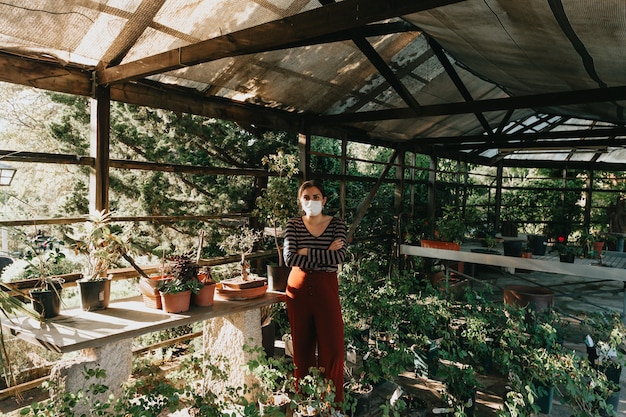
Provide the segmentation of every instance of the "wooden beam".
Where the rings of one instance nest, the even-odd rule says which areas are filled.
[[[366,0],[344,0],[344,1],[318,8],[197,43],[168,51],[117,66],[103,69],[97,72],[97,82],[101,85],[113,84],[143,78],[152,75],[229,57],[256,53],[278,48],[289,43],[300,41],[333,33],[344,30],[354,29],[368,24],[460,2],[462,0],[426,0],[416,1],[412,0],[394,1]]]
[[[532,148],[548,148],[587,147],[591,148],[601,146],[618,146],[623,145],[626,138],[626,128],[621,127],[603,128],[570,130],[528,133],[515,132],[499,134],[489,137],[482,135],[447,137],[431,138],[424,138],[419,141],[420,145],[445,146],[449,149],[461,150],[472,149],[483,146],[489,147]]]
[[[184,165],[153,162],[137,161],[122,159],[109,159],[109,168],[143,170],[193,174],[200,175],[233,175],[256,176],[269,176],[268,171],[260,169],[232,168],[222,167],[212,167],[193,165]],[[36,163],[62,164],[81,165],[91,167],[95,167],[95,157],[90,157],[67,154],[35,153],[18,151],[0,150],[0,157],[5,161]]]
[[[383,77],[409,107],[414,111],[417,116],[420,112],[420,105],[415,98],[382,58],[372,46],[364,37],[354,36],[353,41],[356,45]]]
[[[195,221],[199,222],[233,220],[243,219],[251,216],[251,213],[224,213],[213,215],[193,215],[171,216],[111,216],[111,222],[142,222],[165,223],[172,223],[186,221]],[[54,225],[63,225],[88,222],[90,216],[79,216],[75,217],[34,218],[11,220],[0,220],[0,226],[10,227],[29,226]]]
[[[60,164],[75,165],[94,166],[94,158],[86,156],[81,156],[70,154],[58,154],[4,150],[0,150],[0,158],[5,161],[36,163],[43,163]]]
[[[92,93],[92,69],[79,68],[70,66],[66,66],[59,62],[48,60],[19,56],[4,52],[0,52],[0,81],[52,91],[78,95],[83,96],[90,96]]]
[[[355,215],[347,233],[347,241],[350,242],[356,231],[361,221],[367,212],[375,195],[383,181],[394,164],[399,152],[397,148],[391,156],[387,164],[381,173],[376,183],[370,192],[359,205]]]
[[[626,100],[626,86],[548,93],[529,96],[523,96],[494,99],[480,100],[472,102],[458,102],[434,105],[422,105],[419,117],[411,108],[401,108],[389,110],[367,111],[347,114],[329,115],[321,115],[313,117],[307,121],[313,126],[320,124],[332,124],[370,122],[384,120],[412,119],[411,118],[465,114],[512,110],[517,109],[536,109],[560,106],[601,102],[621,101]]]
[[[467,102],[472,103],[475,101],[468,90],[445,53],[442,47],[432,37],[427,36],[428,43],[440,62],[453,83],[462,96]],[[491,127],[482,113],[476,112],[474,114],[483,128],[488,134],[492,133]]]
[[[126,160],[110,160],[110,168],[155,171],[192,174],[197,175],[224,175],[266,177],[269,175],[267,171],[262,169],[230,168],[224,167],[197,166],[174,164],[149,162]]]
[[[276,109],[269,109],[265,107],[217,97],[201,97],[196,90],[177,88],[170,88],[145,82],[140,83],[130,83],[112,86],[111,91],[111,100],[162,109],[208,117],[213,117],[225,120],[244,122],[258,126],[271,127],[278,130],[286,130],[292,132],[298,132],[301,117],[294,113]]]

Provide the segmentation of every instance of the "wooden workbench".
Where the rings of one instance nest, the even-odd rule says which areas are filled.
[[[109,391],[101,394],[103,400],[110,394],[116,396],[121,394],[124,383],[130,376],[132,369],[132,339],[144,334],[199,322],[203,323],[203,360],[208,360],[213,355],[222,355],[230,361],[232,367],[224,386],[244,386],[252,376],[245,374],[243,367],[250,358],[250,353],[244,349],[246,345],[252,347],[261,345],[261,307],[284,301],[285,293],[269,292],[261,297],[248,300],[224,300],[217,293],[212,307],[192,307],[187,313],[173,314],[146,307],[140,297],[113,301],[106,310],[86,312],[79,308],[60,311],[60,315],[42,322],[27,316],[1,320],[4,330],[23,340],[63,354],[78,351],[78,355],[65,355],[53,368],[51,377],[62,391],[73,392],[83,389],[86,382],[83,372],[85,368],[102,368],[106,373],[106,379],[100,383],[109,387]]]
[[[16,337],[58,353],[66,353],[78,350],[97,347],[124,339],[133,338],[144,334],[203,321],[214,318],[227,316],[284,301],[284,293],[267,292],[263,297],[249,300],[237,301],[222,300],[217,294],[213,307],[192,307],[188,312],[177,314],[166,313],[161,310],[146,307],[140,297],[112,301],[108,309],[89,312],[83,311],[79,308],[61,311],[59,316],[49,319],[42,323],[30,317],[20,317],[12,320],[2,319],[2,326]]]
[[[602,279],[607,279],[626,282],[626,271],[624,267],[626,260],[626,254],[606,251],[603,260],[604,267],[598,265],[598,260],[586,259],[576,259],[574,263],[567,263],[559,262],[558,257],[541,257],[541,259],[515,257],[500,255],[471,252],[471,248],[478,247],[462,245],[460,251],[428,248],[410,245],[401,245],[401,254],[453,261],[461,261],[470,263],[529,270]]]

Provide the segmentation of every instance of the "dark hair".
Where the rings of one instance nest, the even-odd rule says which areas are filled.
[[[319,189],[322,195],[322,197],[326,197],[326,194],[322,184],[318,181],[314,180],[309,180],[304,182],[303,182],[299,188],[298,194],[298,198],[302,197],[303,192],[309,188],[315,187]]]

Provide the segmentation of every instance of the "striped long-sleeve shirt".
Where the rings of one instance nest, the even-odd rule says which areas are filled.
[[[323,271],[337,271],[339,264],[343,263],[346,253],[346,244],[339,250],[328,250],[328,248],[333,241],[337,239],[342,239],[345,244],[346,238],[346,225],[340,218],[333,218],[327,227],[321,235],[316,237],[309,232],[301,218],[295,218],[288,221],[286,228],[284,242],[284,257],[286,265],[299,267],[303,269],[307,269]],[[308,256],[299,255],[295,252],[300,248],[309,248]]]

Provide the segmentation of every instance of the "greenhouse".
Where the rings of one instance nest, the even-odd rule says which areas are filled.
[[[626,409],[620,402],[626,299],[625,93],[624,3],[613,0],[596,3],[433,0],[429,1],[173,0],[22,1],[0,3],[0,91],[0,162],[2,253],[2,364],[4,379],[0,412],[11,415],[200,416],[243,415],[338,415],[571,416],[621,415]],[[310,180],[323,182],[324,213],[345,227],[337,279],[344,332],[343,378],[327,378],[329,370],[314,368],[303,378],[294,364],[287,308],[292,296],[285,280],[305,264],[288,268],[290,223],[305,208],[297,187]],[[195,294],[189,308],[172,307],[161,297],[184,287]],[[288,404],[284,409],[266,402],[281,388]],[[103,282],[104,289],[95,290],[87,307],[87,287]],[[361,387],[369,386],[374,394],[361,401]],[[202,289],[211,294],[208,301],[199,300]],[[315,337],[331,332],[322,325]]]

